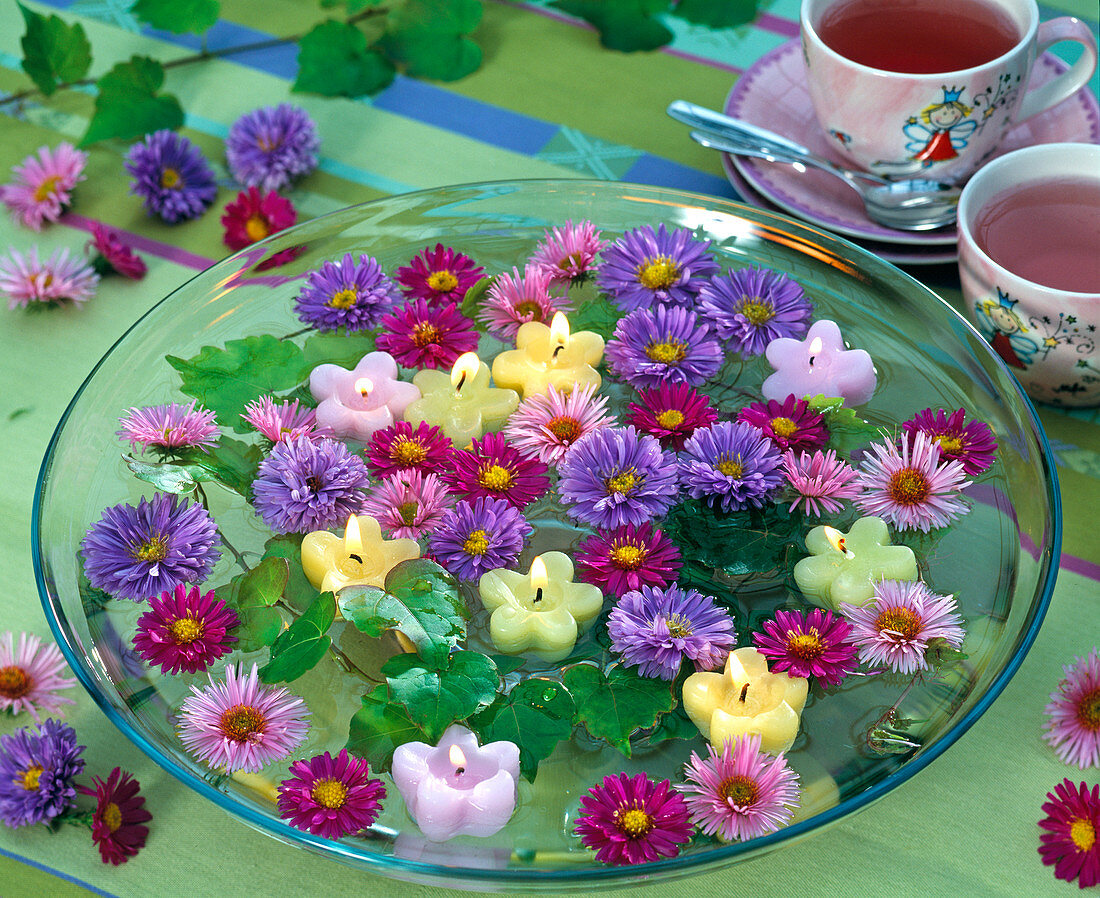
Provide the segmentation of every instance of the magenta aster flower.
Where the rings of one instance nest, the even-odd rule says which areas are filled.
[[[129,279],[141,280],[147,272],[146,262],[124,243],[118,233],[99,223],[94,223],[92,227],[92,238],[86,246],[86,250],[92,253],[91,264],[94,271],[101,276],[116,273]]]
[[[186,138],[170,130],[163,129],[146,135],[143,141],[132,145],[124,161],[124,168],[134,177],[129,192],[142,197],[147,213],[157,215],[167,222],[172,223],[199,217],[214,201],[218,189],[214,174],[200,150]]]
[[[682,450],[685,442],[698,429],[708,427],[718,419],[717,411],[708,404],[707,398],[685,383],[663,383],[655,388],[641,390],[639,394],[641,402],[630,403],[626,422],[641,432],[657,437],[663,449]]]
[[[975,420],[965,422],[966,412],[961,408],[949,415],[941,408],[934,413],[929,408],[918,413],[911,419],[902,424],[903,430],[910,435],[919,431],[926,433],[938,444],[942,459],[960,462],[967,476],[974,476],[983,472],[991,466],[996,456],[997,443],[989,426],[983,422]]]
[[[570,393],[560,392],[551,385],[545,393],[534,394],[524,399],[510,418],[503,433],[523,456],[548,464],[557,464],[576,441],[598,428],[614,424],[614,418],[606,413],[607,398],[597,395],[596,385],[576,386]]]
[[[443,475],[450,489],[457,495],[470,499],[483,497],[502,498],[520,510],[549,490],[547,466],[537,459],[523,456],[516,448],[510,445],[502,434],[489,433],[479,440],[474,438],[470,448],[456,451],[451,455],[451,467]]]
[[[217,682],[211,674],[207,686],[191,686],[191,694],[184,700],[179,717],[179,736],[184,746],[211,767],[234,771],[258,772],[265,766],[288,756],[302,744],[309,729],[307,708],[302,700],[284,688],[267,686],[259,683],[257,665],[253,664],[248,674],[236,665],[226,665],[224,682]]]
[[[596,860],[613,865],[638,864],[676,855],[691,836],[692,830],[684,800],[671,788],[668,779],[656,784],[642,772],[631,778],[625,773],[605,777],[602,784],[594,786],[580,800],[580,812],[574,830],[586,847],[596,849]]]
[[[68,810],[75,803],[76,791],[73,779],[84,769],[83,746],[77,744],[74,728],[48,717],[36,730],[26,726],[13,733],[0,736],[0,821],[10,827],[50,822]]]
[[[144,808],[145,798],[140,795],[140,783],[129,773],[116,766],[105,781],[97,776],[92,778],[96,788],[78,786],[77,790],[83,794],[96,796],[96,807],[92,816],[92,837],[99,850],[103,862],[119,865],[136,855],[145,844],[148,834],[148,827],[143,825],[152,819],[151,813]]]
[[[400,310],[383,316],[381,320],[381,332],[377,338],[377,348],[390,353],[400,365],[409,368],[441,368],[449,370],[461,354],[477,350],[479,338],[471,320],[459,313],[454,303],[430,305],[423,299],[413,299]]]
[[[899,529],[919,529],[925,532],[944,526],[970,509],[958,496],[959,491],[971,485],[960,461],[941,462],[939,445],[926,433],[919,431],[912,434],[902,433],[896,446],[890,443],[871,445],[860,466],[857,482],[862,492],[854,501],[864,513],[881,517]]]
[[[159,598],[151,597],[148,603],[151,609],[139,618],[133,643],[138,655],[148,663],[161,669],[165,674],[194,673],[204,670],[231,651],[231,643],[237,642],[237,637],[228,633],[240,624],[239,616],[222,601],[216,598],[213,589],[202,595],[197,585],[188,589],[183,583],[171,591],[164,591]]]
[[[250,186],[227,205],[221,219],[224,230],[223,241],[231,250],[239,250],[293,225],[297,219],[297,212],[290,200],[281,196],[273,190],[263,196],[255,186]]]
[[[502,340],[513,341],[522,323],[533,321],[549,323],[556,311],[569,311],[569,303],[563,297],[550,295],[552,280],[548,273],[529,264],[521,275],[516,267],[511,275],[505,272],[497,275],[482,305],[479,316],[482,321],[493,334]]]
[[[445,513],[439,527],[428,536],[431,554],[453,575],[461,579],[476,581],[486,571],[509,566],[515,563],[532,528],[520,511],[504,499],[485,497],[470,502],[463,500]]]
[[[639,389],[677,383],[700,385],[715,375],[721,367],[724,357],[719,343],[710,333],[706,324],[700,325],[694,313],[678,307],[658,306],[652,309],[644,308],[632,312],[618,322],[611,340],[607,343],[605,356],[608,368],[620,379]]]
[[[57,222],[63,212],[71,203],[71,193],[76,184],[85,178],[83,172],[88,156],[66,142],[61,142],[54,151],[45,146],[39,148],[36,156],[32,154],[12,169],[13,183],[0,185],[0,201],[8,207],[15,222],[39,232],[45,222]]]
[[[391,537],[418,539],[436,529],[442,521],[444,512],[454,504],[450,493],[437,474],[409,470],[394,472],[376,485],[364,504],[363,511],[376,519],[383,530],[388,531]]]
[[[399,471],[415,470],[440,473],[449,468],[451,456],[455,450],[450,440],[438,426],[431,426],[422,421],[414,428],[410,423],[401,421],[375,432],[367,448],[367,464],[371,472],[378,478],[386,477]]]
[[[172,403],[166,405],[140,408],[132,407],[120,421],[121,429],[116,434],[124,441],[128,441],[134,451],[143,450],[151,446],[167,450],[188,447],[207,447],[215,445],[220,435],[214,413],[200,406],[196,409],[196,401],[192,400],[187,406]]]
[[[724,742],[720,752],[708,745],[706,760],[693,752],[684,769],[685,783],[674,787],[685,796],[692,823],[707,835],[716,835],[724,841],[746,841],[778,830],[789,822],[793,807],[798,804],[800,792],[797,773],[790,768],[782,753],[774,757],[760,751],[761,738],[757,733]]]
[[[256,109],[241,116],[231,126],[225,145],[227,165],[232,176],[239,184],[267,191],[279,190],[289,185],[292,181],[313,171],[318,165],[317,151],[320,144],[315,124],[307,113],[300,107],[284,104]]]
[[[387,794],[382,780],[371,778],[368,762],[341,749],[335,759],[327,752],[307,760],[296,760],[290,767],[290,777],[278,785],[278,804],[280,815],[297,828],[331,839],[358,832],[371,826],[381,810],[381,801]]]
[[[718,337],[725,342],[730,350],[745,356],[760,356],[771,341],[780,337],[801,339],[809,330],[813,307],[795,280],[771,270],[747,268],[714,278],[700,289],[698,309],[701,315],[712,323]]]
[[[410,261],[410,265],[398,268],[394,277],[407,297],[425,299],[429,304],[448,303],[461,303],[468,289],[483,277],[484,269],[476,264],[470,257],[437,243],[434,249],[427,247]]]
[[[1085,658],[1076,658],[1074,663],[1063,668],[1064,677],[1045,709],[1048,729],[1044,736],[1045,740],[1052,745],[1060,759],[1081,768],[1100,766],[1100,655],[1095,647]]]
[[[10,711],[14,716],[26,710],[36,722],[40,722],[39,710],[48,714],[58,713],[63,704],[74,704],[73,699],[57,694],[59,690],[71,688],[77,680],[62,675],[64,663],[61,653],[54,643],[43,643],[36,635],[20,632],[18,646],[15,645],[13,632],[7,631],[0,635],[0,711]]]
[[[59,305],[70,302],[79,306],[94,296],[99,277],[87,263],[75,256],[71,256],[66,248],[57,249],[48,259],[40,260],[35,246],[25,254],[11,249],[9,257],[0,261],[0,291],[8,295],[10,309],[35,303]]]
[[[670,233],[661,223],[656,230],[647,225],[625,232],[621,238],[603,251],[596,286],[626,312],[647,308],[653,305],[691,307],[704,284],[721,269],[709,253],[710,240],[698,240],[686,229],[676,228]]]
[[[805,400],[790,395],[781,403],[775,400],[752,403],[739,411],[737,420],[753,425],[780,450],[805,450],[810,451],[823,448],[830,438],[822,416],[811,410]]]
[[[549,274],[554,284],[568,287],[571,283],[583,280],[594,268],[596,258],[606,245],[592,222],[585,220],[575,225],[569,219],[563,227],[555,227],[545,232],[544,240],[538,244],[530,260],[532,264]]]
[[[325,261],[319,269],[310,273],[305,286],[295,300],[295,312],[302,321],[323,331],[331,331],[344,326],[349,332],[373,329],[396,304],[396,287],[375,259],[361,254],[356,262],[354,255],[348,252],[339,262]]]
[[[859,485],[853,482],[857,476],[857,472],[844,462],[838,459],[834,451],[808,453],[804,451],[797,455],[791,450],[787,450],[782,456],[782,470],[791,489],[797,494],[790,507],[791,512],[801,505],[804,513],[821,517],[825,513],[836,514],[844,508],[841,500],[854,499],[860,492]]]
[[[1100,883],[1100,785],[1094,785],[1090,791],[1086,783],[1075,784],[1067,778],[1046,795],[1048,800],[1041,807],[1047,816],[1037,824],[1046,832],[1041,833],[1039,852],[1045,865],[1054,866],[1055,877],[1070,882],[1076,879],[1080,888],[1088,888]]]
[[[629,524],[610,531],[601,531],[582,540],[577,548],[575,557],[579,579],[598,586],[606,593],[621,597],[628,592],[638,590],[646,586],[664,588],[674,581],[681,564],[679,549],[658,529],[646,522],[640,526]]]
[[[315,411],[307,407],[300,407],[297,400],[283,402],[276,404],[271,396],[264,395],[248,403],[241,417],[271,443],[285,442],[303,436],[313,439],[321,439],[332,435],[328,428],[319,427],[316,422]]]
[[[764,505],[782,482],[780,471],[781,456],[771,443],[749,424],[737,422],[721,422],[695,432],[686,442],[678,460],[681,482],[690,496],[702,499],[708,504],[726,512]]]
[[[964,639],[964,630],[954,597],[934,594],[922,581],[883,580],[874,585],[874,597],[863,606],[840,602],[840,611],[851,625],[850,642],[856,644],[861,662],[874,667],[885,667],[903,674],[911,674],[929,667],[925,656],[928,643],[934,639],[940,639],[957,649]]]
[[[857,668],[857,647],[849,641],[851,626],[841,616],[834,616],[832,612],[816,608],[808,613],[797,611],[776,611],[774,619],[763,622],[763,632],[753,632],[753,639],[758,649],[770,662],[769,667],[772,672],[786,671],[792,676],[807,678],[812,675],[824,686],[835,686]]]

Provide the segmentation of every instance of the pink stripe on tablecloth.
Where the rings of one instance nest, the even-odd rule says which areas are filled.
[[[70,212],[61,217],[60,223],[90,233],[95,225],[100,224],[119,234],[123,241],[135,249],[183,266],[202,271],[214,264],[216,260],[200,256],[174,246],[131,232]]]

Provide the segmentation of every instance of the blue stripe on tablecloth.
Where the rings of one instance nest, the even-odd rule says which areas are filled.
[[[61,871],[4,849],[0,847],[0,854],[8,858],[73,884],[103,898],[118,898],[114,894],[102,890],[88,883]]]

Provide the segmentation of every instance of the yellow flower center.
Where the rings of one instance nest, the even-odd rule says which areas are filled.
[[[523,317],[529,315],[531,316],[530,320],[540,322],[543,320],[543,312],[541,307],[535,300],[523,300],[514,305],[514,310],[518,317]]]
[[[1070,826],[1070,837],[1076,847],[1082,852],[1089,852],[1096,843],[1096,830],[1094,825],[1088,818],[1080,817],[1073,820]]]
[[[743,296],[739,310],[740,314],[753,325],[758,327],[767,323],[775,317],[775,311],[771,304],[763,301],[758,297]]]
[[[665,289],[675,283],[679,277],[679,269],[673,260],[666,256],[659,256],[654,258],[645,260],[639,267],[637,273],[639,282],[648,289],[653,290]]]
[[[280,146],[279,140],[270,140],[265,136],[261,136],[256,139],[257,147],[267,154]]]
[[[154,536],[137,546],[131,548],[129,553],[132,558],[136,560],[150,562],[158,562],[166,558],[168,552],[167,539],[163,536]]]
[[[415,523],[417,514],[419,510],[419,504],[415,501],[408,501],[398,505],[396,509],[402,520],[407,526],[411,526]]]
[[[636,807],[626,809],[618,809],[614,815],[614,821],[620,831],[629,838],[638,839],[648,834],[654,827],[653,818],[643,809]]]
[[[634,467],[614,475],[607,480],[605,485],[609,492],[620,494],[626,494],[633,490],[638,484],[640,479]]]
[[[169,189],[173,189],[182,188],[182,179],[178,171],[169,167],[165,167],[162,171],[160,180],[162,188]]]
[[[438,342],[440,335],[439,330],[433,324],[426,322],[420,322],[414,326],[411,336],[415,346],[422,347]]]
[[[942,434],[936,437],[936,441],[941,448],[941,452],[945,454],[957,454],[961,452],[963,448],[963,440],[958,436]]]
[[[580,436],[582,428],[580,423],[576,418],[565,415],[552,417],[545,425],[546,429],[550,431],[556,438],[565,443],[571,443]]]
[[[346,288],[335,293],[326,304],[330,307],[342,310],[347,310],[353,308],[356,304],[358,300],[358,295],[356,291],[350,288]]]
[[[489,547],[489,543],[486,531],[479,529],[475,529],[469,534],[463,544],[463,549],[467,554],[482,557],[487,551]]]
[[[202,637],[204,630],[204,625],[203,621],[188,617],[173,620],[167,627],[167,631],[177,645],[191,643]]]
[[[479,470],[477,477],[478,484],[484,489],[501,492],[507,490],[513,486],[515,482],[514,474],[505,467],[495,464],[483,464]]]
[[[24,669],[18,666],[13,665],[0,668],[0,697],[11,700],[21,698],[31,690],[32,682]]]
[[[820,657],[824,650],[824,645],[821,640],[819,631],[815,628],[811,628],[807,633],[799,633],[789,629],[786,634],[787,640],[786,648],[789,653],[804,661],[809,661]]]
[[[60,176],[54,175],[43,180],[34,192],[33,199],[37,202],[42,202],[49,198],[56,190],[57,186],[61,179]]]
[[[649,550],[645,548],[630,544],[614,546],[608,555],[612,563],[620,569],[630,571],[638,570],[644,562]]]
[[[676,409],[669,409],[659,413],[656,417],[657,423],[663,428],[668,429],[672,429],[678,426],[684,422],[685,418],[682,412]]]
[[[1083,696],[1077,705],[1076,714],[1078,722],[1087,729],[1100,733],[1100,687]]]
[[[122,823],[122,817],[121,810],[115,802],[109,802],[102,813],[101,819],[112,833],[118,830]]]
[[[789,418],[780,416],[772,419],[770,423],[771,430],[778,436],[786,439],[796,432],[798,428],[794,421]]]
[[[691,635],[693,631],[690,621],[675,612],[667,621],[667,628],[671,637],[676,638],[685,638]]]
[[[645,353],[649,359],[664,364],[677,364],[685,359],[687,352],[687,345],[679,341],[670,340],[663,342],[653,342],[648,344],[645,349]]]
[[[912,505],[924,503],[930,494],[930,484],[923,473],[913,468],[903,468],[892,475],[886,488],[887,495],[895,502],[902,505]]]
[[[258,213],[249,217],[245,224],[245,230],[250,239],[254,242],[266,238],[270,233],[269,224],[266,218]]]
[[[734,458],[720,457],[715,466],[718,471],[725,475],[738,479],[743,478],[744,470],[740,455]]]
[[[40,778],[45,769],[38,765],[32,765],[25,770],[22,774],[18,775],[14,782],[16,786],[20,786],[27,791],[34,791],[38,789]]]
[[[458,278],[449,270],[433,271],[427,278],[427,284],[432,290],[443,293],[449,292],[455,289],[458,285]]]
[[[913,640],[920,632],[924,623],[921,618],[914,610],[907,608],[892,608],[884,611],[879,614],[874,623],[874,628],[879,631],[889,631],[898,635],[905,640]]]
[[[324,779],[314,783],[310,793],[311,797],[318,805],[330,809],[339,809],[346,803],[347,795],[347,787],[337,779]]]
[[[253,737],[264,733],[266,721],[265,717],[261,711],[251,706],[245,705],[235,705],[222,713],[219,723],[219,729],[223,736],[233,741],[240,742],[248,742],[255,741]]]
[[[722,800],[735,807],[744,807],[750,805],[756,801],[759,793],[758,787],[754,779],[741,775],[736,775],[722,781],[717,791]]]
[[[404,438],[399,438],[391,444],[390,453],[391,459],[401,466],[407,467],[422,463],[427,458],[427,449],[420,441]]]

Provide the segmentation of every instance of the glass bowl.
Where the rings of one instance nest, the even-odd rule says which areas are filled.
[[[35,571],[45,612],[71,667],[114,724],[157,763],[210,801],[287,845],[312,850],[373,873],[452,887],[568,890],[621,886],[643,874],[651,879],[712,870],[768,852],[824,829],[890,792],[944,752],[988,708],[1018,667],[1038,631],[1054,586],[1060,541],[1059,497],[1050,452],[1034,411],[1007,369],[977,332],[936,295],[899,270],[845,241],[782,217],[721,200],[664,189],[605,182],[521,181],[441,188],[373,201],[307,222],[218,263],[157,304],[112,347],[81,387],[57,427],[41,468],[32,520]],[[609,773],[647,771],[653,779],[681,779],[682,764],[705,745],[699,736],[661,741],[651,733],[634,734],[630,758],[578,728],[540,767],[533,784],[521,779],[516,815],[500,833],[490,838],[461,837],[439,845],[423,839],[392,784],[379,822],[360,835],[332,841],[295,829],[279,818],[271,795],[286,766],[262,776],[223,775],[190,757],[177,738],[174,717],[191,683],[205,683],[203,675],[167,677],[141,663],[130,643],[142,605],[125,600],[96,601],[83,586],[78,544],[105,507],[151,495],[153,488],[129,476],[116,430],[126,408],[180,401],[178,376],[164,356],[190,357],[206,346],[261,333],[302,340],[292,304],[309,270],[349,252],[373,255],[389,273],[437,241],[469,254],[490,273],[520,267],[549,227],[591,219],[608,238],[644,224],[684,227],[709,238],[722,267],[766,266],[798,279],[815,305],[814,317],[836,319],[848,343],[871,352],[879,377],[875,396],[858,411],[869,422],[890,429],[923,408],[965,409],[994,428],[999,444],[998,461],[969,492],[974,509],[934,539],[913,541],[925,579],[939,593],[955,593],[967,625],[966,658],[909,690],[898,710],[908,727],[881,718],[905,687],[892,677],[851,677],[827,696],[812,691],[789,761],[803,779],[803,804],[789,826],[761,838],[729,844],[698,838],[678,856],[637,867],[603,867],[572,833],[582,794]],[[363,687],[327,660],[288,686],[311,706],[312,728],[299,757],[342,748]],[[733,595],[741,646],[761,618],[792,596],[789,584],[765,578],[720,584]],[[761,358],[723,369],[730,381],[709,390],[728,418],[770,371]],[[228,506],[211,510],[243,554],[257,557],[267,532],[253,515]],[[537,551],[576,544],[577,530],[549,501],[535,513]],[[362,635],[339,620],[332,633],[346,652],[363,650]],[[225,583],[233,563],[226,552],[208,583]],[[484,643],[484,615],[471,622],[470,647]],[[512,680],[547,671],[535,665],[511,674]],[[495,344],[483,336],[479,353],[489,359]],[[235,657],[263,660],[265,650]],[[520,571],[530,563],[530,548],[520,560]],[[867,734],[879,725],[872,751]]]

